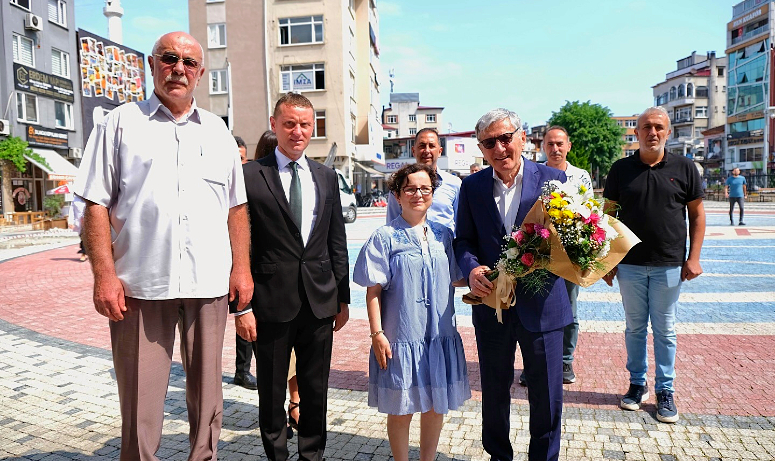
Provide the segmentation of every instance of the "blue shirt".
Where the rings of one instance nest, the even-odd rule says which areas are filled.
[[[441,182],[440,186],[434,191],[432,204],[428,211],[426,220],[436,222],[452,230],[454,235],[455,227],[455,220],[458,202],[458,198],[462,181],[457,176],[437,169],[437,173]],[[388,197],[387,217],[386,224],[390,224],[397,217],[401,214],[401,208],[392,192]]]
[[[746,183],[745,179],[741,174],[736,177],[732,176],[728,177],[725,184],[729,187],[729,197],[744,197],[743,187]]]

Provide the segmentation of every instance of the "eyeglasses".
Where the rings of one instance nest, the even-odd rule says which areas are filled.
[[[500,142],[504,147],[511,143],[514,135],[519,129],[512,132],[502,134],[496,137],[488,138],[480,141],[480,143],[483,147],[487,149],[491,149],[495,147],[496,142]]]
[[[154,54],[154,56],[158,57],[161,62],[166,65],[170,65],[174,66],[180,61],[182,61],[184,66],[189,69],[194,70],[199,67],[199,62],[192,58],[184,58],[172,53],[165,53],[163,54]]]
[[[428,187],[419,187],[421,188],[413,187],[406,187],[402,189],[402,190],[405,195],[410,196],[414,196],[419,191],[422,196],[427,196],[432,194],[434,188]]]

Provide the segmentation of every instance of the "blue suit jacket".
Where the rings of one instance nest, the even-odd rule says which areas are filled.
[[[472,269],[481,265],[494,267],[502,252],[503,238],[507,231],[493,198],[493,186],[494,182],[492,166],[463,180],[459,199],[454,249],[458,264],[467,280]],[[548,293],[529,295],[518,289],[515,308],[520,320],[527,330],[533,332],[550,331],[564,327],[573,320],[564,280],[550,273],[547,283]],[[523,158],[524,165],[521,196],[518,213],[514,224],[521,225],[527,213],[539,197],[544,182],[555,179],[565,182],[565,172],[532,162]]]

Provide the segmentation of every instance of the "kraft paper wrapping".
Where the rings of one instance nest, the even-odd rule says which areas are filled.
[[[610,243],[610,249],[606,257],[598,261],[603,264],[600,270],[589,270],[583,271],[571,262],[549,217],[540,198],[528,212],[523,223],[535,223],[540,224],[550,230],[551,234],[549,241],[551,246],[549,264],[545,267],[549,272],[583,287],[588,287],[597,282],[620,262],[631,248],[641,241],[629,228],[614,217],[608,216],[609,225],[617,231],[619,236]],[[480,298],[469,292],[463,296],[463,302],[470,304],[484,304],[495,309],[499,322],[502,323],[502,309],[507,309],[514,305],[516,278],[500,271],[498,277],[494,282],[494,287],[491,293],[484,298]],[[531,271],[539,268],[535,266]]]

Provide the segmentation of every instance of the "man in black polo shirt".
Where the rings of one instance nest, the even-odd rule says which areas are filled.
[[[627,368],[630,373],[630,386],[620,403],[621,409],[637,410],[648,397],[647,375],[647,330],[649,318],[652,324],[656,370],[655,387],[657,398],[657,420],[671,424],[679,419],[673,397],[674,389],[676,345],[675,319],[677,303],[682,282],[696,278],[703,272],[699,260],[705,231],[702,180],[692,161],[685,157],[668,153],[663,149],[671,132],[669,116],[662,107],[651,107],[641,114],[637,122],[636,133],[641,148],[630,157],[621,159],[614,163],[609,173],[603,195],[607,199],[606,210],[615,215],[643,241],[630,250],[621,263],[604,278],[610,286],[615,275],[618,281],[626,317],[625,341],[627,352]],[[689,221],[689,247],[688,258],[686,252],[686,222],[687,210]]]

